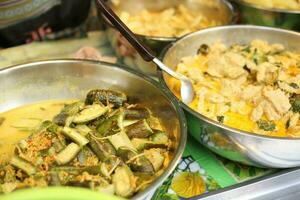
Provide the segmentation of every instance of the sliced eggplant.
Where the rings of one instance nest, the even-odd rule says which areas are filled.
[[[128,163],[129,167],[135,172],[139,172],[143,173],[152,174],[154,173],[154,170],[153,166],[149,160],[143,155],[139,155],[134,151],[125,147],[122,147],[118,149],[117,153],[118,157],[119,155],[125,163]]]
[[[44,120],[38,129],[37,129],[36,133],[39,133],[44,131],[48,131],[48,132],[56,134],[57,133],[60,131],[60,127],[56,124],[48,120],[45,121]]]
[[[67,105],[61,110],[61,113],[66,113],[70,115],[74,115],[80,111],[82,108],[83,110],[84,104],[84,102],[80,101],[79,102],[75,102]]]
[[[140,120],[127,120],[129,119],[123,121],[123,127],[126,127],[135,123],[139,121]]]
[[[92,150],[95,154],[101,161],[105,161],[109,159],[111,156],[116,155],[116,151],[113,145],[107,140],[98,140],[92,137],[93,136],[88,136],[88,137],[90,141],[89,145]]]
[[[94,131],[91,130],[93,129],[91,129],[86,125],[76,125],[75,129],[82,135],[85,136]]]
[[[57,164],[62,165],[66,164],[73,160],[79,152],[80,150],[80,146],[74,143],[70,143],[69,145],[56,156],[55,159],[57,163]]]
[[[126,127],[125,126],[125,131],[129,138],[147,138],[153,134],[153,132],[152,130],[146,121],[147,120],[141,120],[137,122]]]
[[[100,102],[104,105],[113,104],[115,108],[116,107],[121,107],[127,101],[127,97],[124,93],[115,91],[109,90],[96,89],[89,92],[87,95],[85,102],[88,105],[90,105],[94,103]]]
[[[159,131],[157,132],[151,136],[151,141],[158,144],[165,144],[167,145],[169,141],[168,135],[164,132]]]
[[[167,144],[163,143],[158,143],[151,141],[147,139],[133,138],[131,141],[131,142],[135,149],[138,149],[136,150],[141,151],[145,149],[156,148],[168,148],[168,142]]]
[[[151,150],[146,150],[145,153],[146,158],[150,161],[156,172],[160,170],[163,165],[165,158],[160,152],[159,150],[155,149],[149,149]]]
[[[99,117],[106,113],[108,111],[108,107],[104,107],[98,104],[94,104],[94,105],[87,106],[82,110],[78,113],[74,115],[73,122],[77,124],[82,123],[86,123]]]
[[[100,166],[102,175],[106,177],[107,179],[111,179],[111,174],[113,174],[115,170],[118,166],[121,166],[125,164],[116,156],[112,156],[114,157],[109,157],[111,158],[101,163]]]
[[[151,129],[156,130],[163,131],[163,127],[159,119],[151,115],[148,119],[147,117],[147,122],[151,128]]]
[[[10,162],[10,164],[23,171],[28,175],[32,175],[36,173],[37,171],[37,170],[32,164],[25,160],[17,156],[13,156]]]
[[[123,126],[122,124],[124,116],[124,114],[123,110],[119,110],[115,115],[111,116],[103,121],[103,123],[99,124],[97,128],[97,130],[98,134],[102,137],[108,136],[118,133],[116,132],[120,132]]]
[[[70,116],[69,114],[65,113],[61,113],[57,115],[53,118],[53,122],[58,125],[61,126],[65,126],[67,123],[68,119]]]
[[[125,197],[129,197],[133,195],[136,187],[135,178],[132,172],[128,166],[124,165],[125,166],[118,167],[112,177],[112,181],[115,188],[115,192],[118,196]]]
[[[148,118],[150,116],[150,112],[147,108],[141,107],[135,107],[133,108],[125,109],[125,119],[130,120],[139,120]]]
[[[53,120],[54,123],[60,126],[69,126],[71,124],[72,120],[72,116],[79,112],[84,106],[84,103],[82,102],[74,102],[76,103],[69,104],[64,107],[59,114],[54,117]]]
[[[63,150],[66,146],[66,141],[64,139],[60,139],[57,137],[55,138],[53,138],[52,141],[52,148],[54,148],[55,152],[59,152]]]
[[[124,147],[120,147],[117,151],[117,156],[121,157],[121,159],[125,162],[126,162],[132,158],[137,155],[137,152],[136,152],[131,149]]]
[[[90,157],[91,158],[96,157],[96,156],[90,148],[87,145],[83,147],[82,148],[77,157],[79,162],[81,165],[85,165],[88,161]]]
[[[112,145],[113,145],[115,149],[119,149],[121,147],[126,147],[130,149],[135,149],[127,135],[126,136],[125,132],[122,131],[114,135],[108,137],[108,139]]]
[[[61,183],[59,177],[58,172],[50,171],[49,176],[50,174],[50,185],[53,186],[61,186]]]
[[[62,129],[62,133],[66,136],[69,137],[72,141],[76,142],[78,145],[83,146],[90,142],[89,141],[86,137],[83,136],[75,129],[67,127],[65,127]]]
[[[135,172],[139,172],[149,174],[154,174],[155,170],[153,166],[149,160],[144,156],[138,156],[138,157],[133,160],[133,161],[129,163],[130,168]]]

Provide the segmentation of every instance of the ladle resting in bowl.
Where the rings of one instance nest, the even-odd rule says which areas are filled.
[[[115,27],[128,41],[136,50],[146,62],[154,62],[159,68],[178,80],[180,80],[181,84],[181,95],[182,101],[186,104],[187,104],[191,103],[194,97],[194,90],[190,79],[189,79],[185,76],[174,71],[170,68],[168,67],[157,58],[154,55],[150,50],[137,39],[135,35],[120,19],[114,12],[111,8],[107,6],[104,0],[97,0],[97,7],[104,15]]]

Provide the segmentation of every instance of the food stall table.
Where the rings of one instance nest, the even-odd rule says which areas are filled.
[[[300,169],[289,169],[285,170],[265,169],[247,166],[224,159],[214,154],[198,143],[190,136],[183,156],[175,170],[167,180],[148,198],[153,200],[166,199],[182,199],[186,198],[212,200],[217,199],[295,199],[299,196],[300,181],[298,181],[300,177]],[[113,49],[110,46],[104,32],[93,32],[88,34],[88,38],[76,39],[67,39],[56,41],[37,42],[16,47],[5,49],[0,51],[0,68],[15,65],[26,62],[49,59],[72,58],[75,52],[84,46],[91,46],[99,50],[106,60],[115,56]]]

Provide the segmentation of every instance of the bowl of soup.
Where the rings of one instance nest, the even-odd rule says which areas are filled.
[[[184,74],[192,81],[195,92],[195,97],[192,103],[188,105],[181,103],[186,112],[190,132],[194,138],[216,153],[226,158],[246,164],[264,167],[272,167],[279,168],[299,166],[300,162],[298,151],[300,139],[299,130],[300,125],[299,114],[299,80],[300,75],[299,66],[300,60],[299,33],[279,29],[256,26],[242,25],[236,25],[207,29],[187,36],[168,47],[162,56],[163,62],[178,72]],[[169,90],[180,100],[180,83],[163,72],[160,72],[160,79]]]
[[[186,125],[184,116],[176,101],[167,93],[163,92],[157,83],[146,77],[123,67],[105,63],[70,60],[54,60],[25,64],[0,70],[2,94],[0,98],[0,122],[1,142],[0,153],[1,171],[0,176],[2,193],[10,193],[23,188],[31,188],[62,187],[87,188],[96,192],[108,193],[124,198],[143,199],[157,187],[171,172],[175,167],[183,152],[186,140]]]

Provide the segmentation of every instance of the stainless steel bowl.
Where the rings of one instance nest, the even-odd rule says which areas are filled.
[[[229,127],[212,120],[198,113],[190,108],[182,102],[180,102],[186,113],[189,131],[193,137],[214,152],[226,158],[246,164],[262,167],[281,168],[300,166],[300,139],[268,137],[246,132]],[[287,49],[300,51],[300,33],[279,29],[255,26],[238,25],[236,26],[229,26],[219,27],[203,30],[189,35],[170,45],[162,55],[163,62],[168,66],[175,67],[179,63],[181,58],[188,56],[195,55],[201,44],[212,44],[217,40],[219,40],[229,46],[229,45],[238,43],[242,44],[246,44],[250,42],[254,39],[261,39],[273,43],[282,43]],[[170,77],[163,72],[159,71],[160,80],[166,89],[170,91],[166,83]]]
[[[287,29],[293,30],[300,31],[300,10],[291,10],[271,8],[266,8],[256,5],[247,3],[242,0],[231,0],[236,6],[238,10],[240,23],[257,25],[268,26]]]
[[[144,199],[147,195],[155,190],[172,172],[180,159],[185,147],[186,141],[186,122],[183,112],[174,98],[169,93],[162,90],[158,83],[141,74],[126,68],[106,63],[86,61],[66,60],[54,60],[52,61],[44,61],[20,65],[0,70],[0,112],[4,111],[26,104],[43,100],[52,99],[80,99],[85,98],[85,94],[91,89],[98,88],[105,88],[116,89],[125,92],[129,97],[131,102],[140,102],[148,107],[153,111],[155,115],[159,116],[175,144],[171,162],[162,175],[156,180],[145,190],[134,196],[133,199]]]
[[[112,7],[114,11],[125,11],[131,14],[133,14],[143,9],[152,10],[156,11],[168,8],[179,4],[183,4],[189,8],[193,10],[199,10],[199,12],[203,12],[210,16],[213,19],[220,19],[227,22],[224,24],[234,24],[236,21],[236,14],[231,4],[225,0],[213,0],[219,3],[220,9],[225,11],[223,13],[217,11],[213,9],[209,9],[200,3],[206,0],[138,0],[134,0],[118,1],[120,2],[118,6],[113,6],[112,1],[110,0],[108,2]],[[125,64],[135,69],[137,69],[147,74],[154,75],[156,74],[156,67],[154,64],[145,62],[136,52],[126,40],[108,21],[103,18],[105,23],[107,26],[107,35],[120,60]],[[137,35],[139,40],[140,40],[158,54],[160,54],[163,48],[172,42],[176,41],[179,37],[156,37],[144,35]]]

